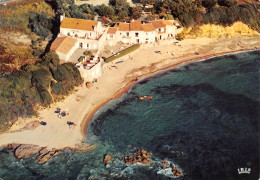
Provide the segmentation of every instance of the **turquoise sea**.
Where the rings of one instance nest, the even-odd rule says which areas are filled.
[[[185,175],[175,179],[195,180],[207,179],[212,180],[239,179],[258,180],[260,169],[259,164],[260,160],[259,156],[260,82],[260,50],[225,55],[197,62],[188,63],[142,80],[132,87],[129,91],[120,98],[111,101],[100,109],[94,116],[90,124],[84,141],[91,144],[96,144],[96,149],[91,152],[76,153],[66,149],[62,154],[54,157],[45,164],[38,164],[35,160],[37,155],[19,160],[12,156],[14,152],[5,148],[0,148],[0,179],[8,180],[13,179],[95,179],[99,180],[104,179],[163,180],[174,179],[170,174],[160,173],[160,162],[164,159],[174,163]],[[151,152],[152,163],[145,165],[138,164],[127,166],[122,162],[125,156],[133,155],[137,148],[141,148]],[[106,168],[103,163],[104,154],[108,154],[114,158],[110,168]],[[238,174],[238,168],[250,168],[250,174]],[[153,95],[151,100],[138,100],[139,95]]]

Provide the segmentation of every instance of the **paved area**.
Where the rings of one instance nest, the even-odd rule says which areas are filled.
[[[82,56],[84,56],[84,54],[82,54],[86,51],[90,51],[87,49],[79,49],[81,48],[78,49],[74,52],[70,58],[70,62],[74,63],[78,63],[78,59]],[[91,50],[92,54],[94,54],[98,51],[93,50]]]
[[[72,55],[70,58],[70,62],[74,63],[78,63],[78,59],[85,54],[82,53],[86,51],[86,49],[77,49]]]

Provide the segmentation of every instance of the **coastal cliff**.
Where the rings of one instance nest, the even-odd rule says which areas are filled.
[[[184,34],[185,38],[189,38],[192,39],[200,37],[217,38],[224,37],[228,37],[245,36],[251,36],[260,35],[260,33],[259,33],[251,28],[247,25],[241,22],[236,22],[230,26],[226,26],[211,24],[203,24],[205,25],[191,27],[184,29]]]

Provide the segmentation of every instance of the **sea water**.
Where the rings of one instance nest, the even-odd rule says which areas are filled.
[[[260,50],[232,54],[211,58],[205,61],[189,63],[156,75],[152,77],[142,80],[132,87],[129,92],[120,98],[111,101],[100,109],[94,116],[90,123],[84,142],[96,145],[96,149],[90,152],[84,152],[76,153],[66,149],[62,154],[54,157],[45,164],[39,164],[35,161],[36,155],[18,161],[13,155],[13,151],[2,148],[0,152],[0,179],[113,179],[168,179],[175,178],[170,173],[162,172],[160,168],[160,162],[165,159],[172,163],[182,171],[184,175],[176,179],[220,179],[248,179],[253,180],[259,178],[259,143],[260,77],[259,73],[260,67]],[[134,155],[137,148],[141,148],[151,152],[152,163],[145,165],[138,164],[126,166],[123,161],[124,156]],[[109,154],[113,159],[112,167],[106,168],[103,163],[104,154]],[[137,96],[150,95],[154,98],[147,100],[139,100]],[[249,173],[239,174],[241,168],[251,169]]]

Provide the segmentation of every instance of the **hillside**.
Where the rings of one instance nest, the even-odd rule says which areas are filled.
[[[22,1],[16,1],[8,3],[6,6],[0,4],[0,74],[6,72],[12,72],[18,70],[22,66],[29,63],[34,63],[40,58],[32,54],[36,51],[39,50],[43,52],[46,46],[46,42],[42,41],[38,35],[34,34],[29,26],[30,18],[36,14],[44,14],[48,19],[54,16],[51,6],[47,4],[44,0],[24,0]]]
[[[247,25],[241,22],[237,22],[229,26],[225,26],[213,24],[209,24],[198,26],[186,28],[184,31],[184,34],[185,38],[197,38],[201,37],[216,38],[226,37],[245,36],[253,36],[260,35],[258,32],[252,29]]]
[[[83,81],[77,68],[71,63],[60,64],[60,60],[55,52],[45,52],[48,43],[45,39],[46,36],[50,35],[57,25],[55,15],[52,7],[43,0],[22,0],[9,3],[7,6],[0,5],[0,85],[0,132],[7,130],[19,117],[29,117],[37,114],[37,110],[42,107],[47,107],[52,103],[60,100],[73,91],[75,86],[80,85]]]

